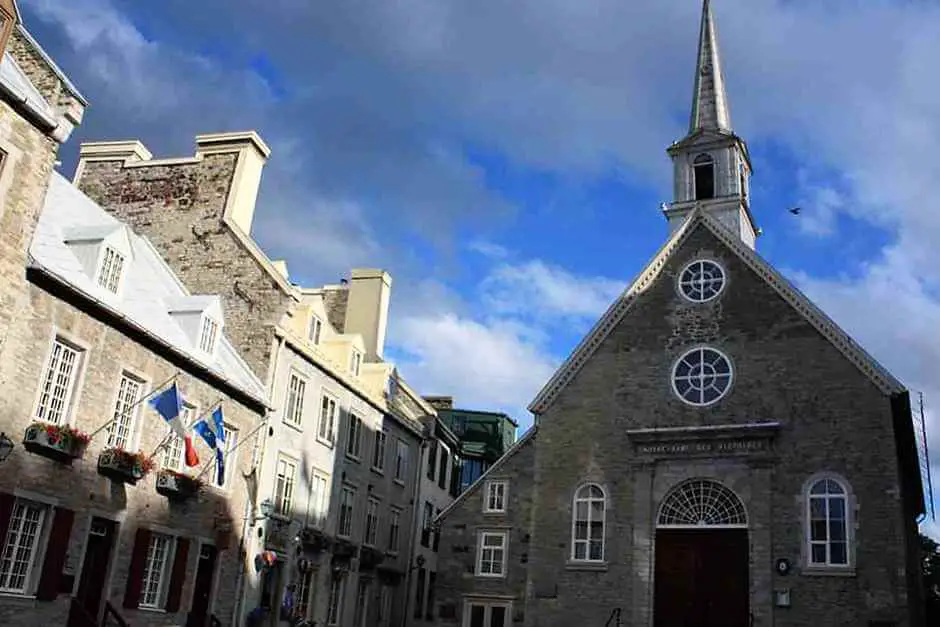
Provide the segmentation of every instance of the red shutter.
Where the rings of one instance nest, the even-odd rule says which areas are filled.
[[[9,494],[0,492],[0,550],[4,548],[8,528],[16,500],[14,496]]]
[[[174,613],[179,611],[182,594],[183,585],[185,581],[187,562],[189,544],[189,540],[184,538],[178,538],[176,544],[176,549],[169,586],[165,610],[170,613]]]
[[[74,518],[74,510],[56,507],[54,511],[54,516],[36,596],[39,601],[50,601],[55,599],[58,594],[62,571],[67,551]]]
[[[137,609],[143,581],[143,575],[151,534],[149,530],[139,527],[136,533],[128,572],[123,607],[130,609]]]

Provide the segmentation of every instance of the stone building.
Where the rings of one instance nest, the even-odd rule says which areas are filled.
[[[916,520],[925,511],[907,390],[753,249],[759,234],[747,190],[751,167],[745,142],[732,131],[711,10],[706,0],[703,12],[689,134],[669,148],[675,174],[674,201],[664,209],[671,233],[663,247],[593,328],[530,404],[537,426],[439,517],[442,536],[437,596],[439,624],[472,627],[603,625],[734,627],[837,625],[922,625]]]
[[[3,464],[0,476],[0,538],[4,538],[0,564],[0,624],[95,626],[107,610],[137,625],[206,625],[213,615],[229,623],[245,565],[238,551],[230,549],[230,540],[246,531],[237,524],[251,508],[242,475],[249,470],[267,408],[264,387],[225,337],[225,318],[216,296],[189,294],[150,244],[93,203],[58,173],[53,173],[30,245],[26,276],[28,299],[16,313],[0,351],[0,429],[23,437]],[[215,451],[202,442],[195,443],[200,462],[190,469],[183,465],[183,444],[146,400],[174,385],[182,394],[182,411],[189,422],[220,406],[226,428],[222,474],[215,464]]]
[[[155,159],[139,141],[87,143],[82,146],[74,182],[113,214],[145,234],[191,290],[221,293],[233,342],[268,388],[274,409],[255,480],[259,507],[247,520],[256,530],[243,547],[249,559],[276,556],[274,563],[260,563],[250,574],[239,616],[263,614],[263,624],[276,624],[285,602],[295,612],[324,625],[398,625],[403,616],[416,492],[422,421],[435,410],[409,388],[383,356],[392,281],[382,270],[355,269],[343,284],[309,289],[290,283],[286,262],[271,260],[249,236],[264,164],[271,153],[255,132],[198,135],[196,154],[192,158]]]

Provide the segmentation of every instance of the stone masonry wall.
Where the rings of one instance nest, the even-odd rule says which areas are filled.
[[[528,571],[531,558],[530,527],[532,512],[532,501],[536,488],[534,473],[536,450],[536,438],[542,438],[540,433],[520,446],[511,457],[505,460],[488,475],[487,479],[508,481],[508,501],[506,514],[483,514],[485,481],[463,495],[460,501],[441,521],[441,538],[438,559],[435,624],[443,626],[463,625],[464,604],[468,596],[487,597],[499,597],[501,601],[512,599],[512,622],[505,625],[522,625],[525,620],[525,601]],[[503,578],[475,577],[479,533],[483,531],[503,531],[508,531],[507,577]]]
[[[273,328],[291,306],[291,298],[221,221],[236,163],[236,154],[207,154],[198,162],[125,167],[118,161],[87,163],[78,185],[82,191],[119,219],[150,240],[193,294],[221,294],[226,320],[225,331],[258,377],[266,381],[273,342]]]
[[[748,508],[750,517],[751,603],[755,626],[799,627],[862,624],[877,618],[906,626],[905,529],[889,399],[779,295],[702,226],[698,226],[668,262],[661,276],[648,288],[540,420],[537,462],[537,485],[530,567],[535,612],[526,617],[530,625],[604,624],[613,608],[622,607],[634,624],[649,624],[654,585],[652,564],[655,513],[664,492],[683,477],[703,474],[733,485]],[[781,423],[770,464],[735,459],[642,461],[634,456],[627,429],[736,424],[773,421]],[[816,472],[835,472],[851,484],[856,511],[854,569],[840,576],[810,574],[804,564],[802,485]],[[732,359],[736,377],[729,395],[709,408],[693,408],[676,399],[670,383],[671,364],[685,351],[700,344],[716,346]],[[600,572],[565,571],[570,548],[572,493],[586,478],[600,482],[608,491],[606,568]],[[695,306],[678,297],[675,278],[686,263],[701,256],[719,260],[727,270],[728,284],[717,300]],[[772,588],[791,589],[792,608],[772,608]],[[773,559],[790,558],[794,571],[785,577],[774,574]]]
[[[8,43],[7,48],[25,74],[40,93],[54,107],[64,109],[72,101],[73,97],[64,86],[60,78],[28,40],[15,27]]]
[[[39,388],[53,338],[59,334],[85,349],[70,421],[78,429],[91,433],[112,418],[120,374],[126,370],[146,380],[149,386],[160,385],[178,371],[178,367],[126,335],[38,287],[31,285],[26,309],[20,315],[0,355],[0,428],[17,443],[0,474],[0,491],[75,511],[64,572],[75,575],[71,590],[61,590],[57,600],[45,601],[5,594],[0,597],[0,624],[12,626],[65,625],[69,598],[80,582],[83,552],[92,514],[119,522],[119,533],[104,594],[131,624],[152,627],[183,624],[190,606],[200,542],[214,543],[216,518],[232,525],[231,547],[221,552],[214,613],[228,626],[243,565],[238,549],[247,494],[242,473],[248,472],[257,435],[250,434],[262,417],[206,381],[182,372],[178,380],[187,397],[205,411],[221,396],[226,420],[237,427],[242,444],[228,464],[229,488],[204,487],[197,498],[176,505],[154,491],[154,472],[134,486],[113,483],[96,472],[96,458],[107,442],[107,431],[102,431],[91,442],[83,458],[67,466],[27,452],[20,443],[33,414]],[[179,614],[123,609],[122,604],[135,533],[139,525],[191,539]],[[167,433],[166,422],[150,408],[141,405],[137,419],[140,450],[152,454]],[[198,448],[202,463],[212,460],[207,448]]]
[[[9,327],[17,313],[26,304],[25,271],[28,247],[44,200],[58,145],[40,132],[5,103],[0,102],[0,149],[4,153],[0,165],[0,288],[0,348],[9,336]]]

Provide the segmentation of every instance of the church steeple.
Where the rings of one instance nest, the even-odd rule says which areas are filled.
[[[686,137],[670,146],[668,150],[674,165],[674,200],[665,207],[664,211],[672,230],[679,228],[689,214],[697,207],[731,230],[747,245],[753,248],[759,231],[753,221],[749,206],[749,181],[751,166],[746,143],[734,133],[731,124],[728,101],[721,65],[714,18],[709,0],[704,0],[703,5],[689,131]]]
[[[689,134],[705,129],[714,130],[731,131],[730,115],[722,70],[714,21],[709,0],[704,0],[700,32]]]

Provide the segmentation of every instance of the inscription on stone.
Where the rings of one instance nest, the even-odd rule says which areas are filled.
[[[649,455],[673,455],[677,456],[716,453],[742,453],[766,450],[767,441],[763,439],[741,439],[737,440],[706,441],[696,442],[679,442],[644,444],[639,445],[638,449],[639,453]]]

